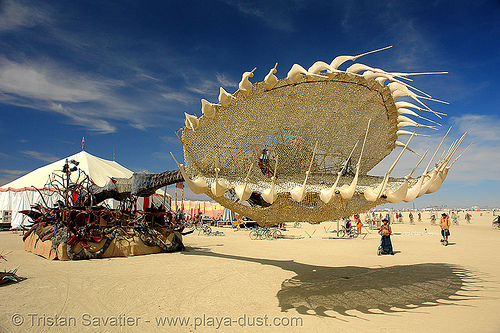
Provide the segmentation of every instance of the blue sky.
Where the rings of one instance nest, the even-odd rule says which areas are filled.
[[[420,152],[435,148],[448,127],[454,125],[449,143],[468,130],[465,144],[474,143],[451,171],[440,191],[415,200],[417,208],[431,205],[500,207],[500,151],[500,91],[498,81],[500,74],[500,1],[303,1],[299,0],[259,1],[222,0],[218,1],[34,1],[0,0],[0,186],[47,163],[81,151],[81,138],[85,137],[87,152],[110,160],[115,150],[116,161],[134,171],[148,170],[155,173],[177,167],[168,152],[182,158],[182,149],[173,131],[183,127],[184,112],[200,115],[201,97],[216,103],[220,85],[229,92],[235,91],[242,73],[257,67],[252,82],[260,81],[278,61],[278,77],[283,78],[295,62],[307,68],[318,60],[329,62],[338,55],[353,55],[391,45],[391,49],[364,57],[357,60],[372,67],[401,72],[446,71],[450,74],[415,77],[413,85],[439,99],[449,101],[449,105],[431,103],[432,109],[449,114],[442,121],[443,127],[430,138],[417,137],[411,147]],[[415,158],[409,156],[393,174],[397,176],[406,174]],[[395,156],[391,155],[371,173],[382,175]]]

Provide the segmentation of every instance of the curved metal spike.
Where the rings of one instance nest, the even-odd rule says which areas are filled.
[[[359,140],[358,140],[352,150],[345,162],[344,165],[341,170],[337,173],[337,176],[336,180],[329,190],[321,190],[320,193],[320,199],[326,204],[330,203],[333,199],[335,195],[335,190],[341,175],[345,170],[351,157],[359,142]]]
[[[271,187],[263,191],[261,195],[262,197],[267,203],[272,204],[276,200],[277,196],[277,194],[275,188],[275,184],[276,174],[278,166],[279,154],[276,158],[276,163],[273,176],[272,175],[271,182]]]
[[[415,133],[414,135],[417,136],[430,137],[430,135],[421,134],[417,133],[404,130],[398,130],[396,133],[396,134],[398,137],[402,135],[412,135],[414,133]]]
[[[252,193],[248,186],[249,177],[254,164],[253,163],[251,164],[243,185],[240,185],[235,188],[235,192],[240,201],[245,201],[249,199],[251,197]]]
[[[187,128],[192,130],[195,131],[200,128],[199,120],[196,116],[185,113],[185,124]]]
[[[278,78],[273,74],[277,73],[277,67],[278,63],[276,63],[274,67],[275,68],[272,68],[266,76],[263,83],[266,90],[269,90],[273,88],[277,84],[278,80]]]
[[[307,73],[307,71],[301,66],[297,64],[294,64],[288,73],[287,76],[288,81],[292,83],[296,83],[302,80]]]
[[[446,116],[447,114],[439,112],[429,109],[425,109],[408,102],[404,101],[397,101],[399,102],[395,102],[396,108],[412,108],[422,111],[430,112],[436,115],[437,117],[442,118],[441,115]]]
[[[353,180],[350,185],[345,185],[340,189],[340,193],[343,199],[345,200],[349,200],[353,197],[359,176],[360,164],[364,149],[369,129],[371,121],[371,119],[369,119],[361,151],[358,161],[356,165],[356,173]]]
[[[310,74],[321,74],[322,71],[332,72],[335,71],[330,65],[322,61],[317,61],[306,71]]]
[[[232,102],[235,98],[232,94],[230,94],[227,92],[221,87],[220,86],[220,90],[218,98],[219,100],[219,104],[224,107],[228,107]]]
[[[298,186],[293,189],[290,193],[293,200],[297,202],[302,202],[305,197],[305,189],[309,174],[312,167],[312,166],[316,152],[318,142],[316,142],[308,170],[306,173],[305,179],[302,186]]]
[[[412,121],[405,122],[407,121],[398,122],[397,127],[399,129],[403,127],[407,127],[408,126],[420,128],[421,127],[429,128],[435,130],[439,130],[433,126],[423,125],[415,122],[411,120]]]
[[[215,117],[216,111],[216,104],[211,103],[204,99],[201,100],[202,106],[202,112],[205,117],[209,119],[213,119]]]
[[[335,69],[336,69],[345,62],[350,60],[353,61],[357,60],[359,57],[384,50],[391,48],[393,46],[389,46],[383,48],[363,53],[356,56],[352,56],[346,55],[342,56],[338,56],[331,62],[330,66]]]
[[[397,108],[397,112],[399,115],[408,114],[416,117],[433,123],[439,126],[443,126],[442,125],[434,121],[427,118],[421,116],[415,112],[406,108]]]
[[[412,135],[405,145],[403,149],[400,153],[397,158],[391,166],[386,173],[382,182],[378,187],[374,190],[370,187],[367,188],[364,193],[364,196],[367,201],[372,202],[376,201],[382,194],[385,190],[389,177],[398,162],[407,148],[414,136],[414,132]]]
[[[242,74],[242,78],[239,84],[239,91],[246,97],[250,94],[253,88],[253,84],[249,81],[249,77],[253,77],[254,76],[253,72],[256,70],[256,66],[251,72],[245,72]]]
[[[208,186],[204,179],[200,178],[194,179],[196,180],[191,180],[189,176],[187,174],[183,166],[183,164],[179,164],[173,155],[171,151],[170,153],[171,155],[174,160],[178,166],[179,169],[184,179],[185,184],[186,183],[193,193],[198,194],[206,193],[205,192],[208,188]]]
[[[405,147],[405,144],[399,141],[395,141],[395,146],[398,147]],[[408,146],[406,149],[411,152],[417,155],[418,156],[419,156],[421,155],[410,148]]]

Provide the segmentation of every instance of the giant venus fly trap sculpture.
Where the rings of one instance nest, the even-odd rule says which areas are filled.
[[[439,101],[409,85],[409,76],[436,73],[391,73],[356,62],[342,71],[338,68],[347,61],[353,61],[377,50],[356,56],[338,56],[330,64],[318,60],[308,70],[295,63],[284,79],[276,78],[277,65],[269,71],[262,82],[251,83],[249,79],[254,76],[254,70],[243,73],[238,91],[231,94],[220,88],[219,103],[211,103],[202,99],[202,117],[185,113],[185,125],[180,131],[179,138],[183,147],[185,165],[177,163],[187,185],[196,194],[204,193],[227,208],[257,221],[260,225],[269,226],[280,222],[301,221],[314,223],[346,217],[385,203],[409,202],[423,195],[437,191],[445,179],[450,168],[460,156],[452,160],[465,135],[458,139],[436,160],[436,156],[449,131],[431,157],[422,175],[416,179],[411,177],[428,152],[424,153],[412,172],[403,178],[391,178],[390,175],[406,150],[413,152],[408,146],[415,136],[422,135],[407,130],[411,127],[437,129],[438,123],[421,115],[426,112],[439,118],[444,115],[429,108],[426,103]],[[402,151],[383,177],[370,176],[366,174],[398,146]],[[236,201],[224,195],[229,190],[236,194]],[[408,137],[406,143],[401,142],[401,137]]]

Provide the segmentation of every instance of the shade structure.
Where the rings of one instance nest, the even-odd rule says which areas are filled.
[[[53,173],[61,175],[66,161],[74,161],[78,164],[78,168],[86,173],[94,184],[99,186],[103,186],[112,178],[130,178],[133,174],[133,172],[114,161],[106,160],[95,156],[85,151],[82,151],[62,159],[39,168],[1,187],[0,188],[0,211],[11,212],[11,227],[15,228],[26,222],[28,218],[19,211],[28,210],[34,204],[42,201],[41,196],[51,208],[61,197],[53,194],[53,189],[46,186],[49,178]],[[157,191],[158,197],[143,199],[138,200],[138,209],[144,209],[143,205],[149,206],[153,203],[158,203],[163,202],[163,198],[159,197],[164,195],[163,191]],[[115,207],[118,203],[111,199],[106,202],[112,207]],[[72,173],[72,179],[75,180],[76,173]]]
[[[374,52],[368,52],[362,55],[337,57],[329,64],[319,60],[307,69],[295,63],[283,79],[276,78],[277,66],[272,68],[262,82],[250,83],[256,69],[243,73],[239,88],[234,94],[229,94],[221,87],[218,104],[202,100],[202,117],[186,114],[186,126],[180,130],[180,140],[183,146],[185,165],[179,165],[187,184],[194,187],[193,192],[204,193],[227,208],[258,221],[262,225],[273,225],[281,222],[298,221],[317,222],[345,217],[362,212],[386,202],[410,201],[417,197],[437,190],[446,176],[447,167],[462,138],[445,153],[434,169],[427,169],[419,180],[412,178],[393,178],[389,176],[402,154],[398,158],[384,176],[371,176],[367,174],[395,149],[402,147],[403,151],[413,151],[408,145],[412,137],[426,134],[407,131],[402,128],[426,128],[437,130],[440,123],[421,116],[418,112],[428,112],[439,118],[445,114],[434,111],[426,105],[427,101],[441,102],[411,86],[404,79],[411,75],[434,74],[439,73],[391,73],[356,62],[343,71],[338,68],[344,63]],[[239,199],[230,199],[223,194],[227,191],[235,191]],[[412,135],[406,144],[400,141],[406,135]],[[241,204],[241,198],[249,202],[251,206]],[[414,102],[397,100],[401,98]]]

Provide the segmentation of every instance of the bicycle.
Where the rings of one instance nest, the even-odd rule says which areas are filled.
[[[207,225],[203,224],[197,226],[196,230],[198,230],[198,235],[202,234],[206,236],[209,236],[212,232],[211,227]]]
[[[262,239],[267,239],[269,240],[273,238],[273,236],[269,229],[265,228],[257,228],[259,229],[252,230],[249,234],[249,236],[251,240]]]
[[[345,226],[341,226],[341,229],[337,231],[337,237],[342,238],[346,237],[346,236],[354,238],[357,238],[359,235],[357,228],[353,227],[351,227],[348,231]]]
[[[493,220],[492,224],[492,228],[495,229],[500,229],[500,216],[498,217],[497,217]]]

